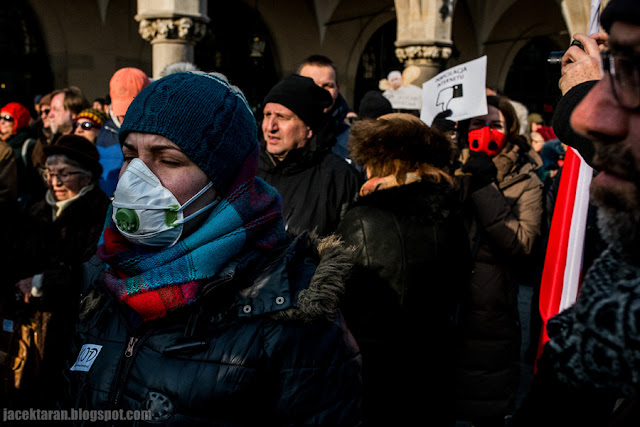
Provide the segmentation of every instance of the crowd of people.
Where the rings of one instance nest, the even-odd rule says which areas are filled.
[[[154,81],[138,68],[119,68],[110,79],[109,96],[89,103],[79,87],[69,86],[37,98],[34,119],[26,106],[11,101],[0,108],[0,214],[3,220],[0,287],[2,406],[9,408],[145,410],[150,423],[169,425],[425,425],[448,426],[637,425],[640,420],[639,323],[640,299],[640,117],[640,7],[632,0],[610,0],[602,15],[603,33],[573,35],[583,46],[568,49],[563,60],[560,101],[550,125],[535,111],[523,119],[523,105],[488,89],[485,114],[454,123],[443,114],[426,124],[411,112],[396,111],[380,91],[369,91],[352,112],[341,94],[336,67],[329,58],[315,54],[301,61],[297,73],[285,76],[266,94],[261,117],[257,121],[243,93],[221,73],[200,71],[191,63],[172,64]],[[595,168],[582,269],[584,278],[576,304],[549,320],[546,343],[524,401],[518,402],[522,340],[517,290],[523,283],[534,287],[529,358],[535,360],[541,325],[536,306],[554,204],[568,146]]]

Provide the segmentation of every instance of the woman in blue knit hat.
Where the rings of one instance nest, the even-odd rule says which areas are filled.
[[[164,425],[299,425],[304,424],[357,425],[360,418],[360,360],[358,350],[337,308],[351,254],[334,239],[314,241],[305,233],[291,240],[285,233],[279,194],[255,175],[259,151],[254,118],[243,94],[220,75],[184,71],[159,79],[141,91],[130,105],[119,134],[124,156],[124,164],[98,247],[97,256],[88,264],[78,329],[67,369],[69,400],[61,405],[78,409],[145,410],[137,415],[146,420]]]

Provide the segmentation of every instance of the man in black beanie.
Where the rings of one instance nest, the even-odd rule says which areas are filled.
[[[336,229],[343,208],[353,200],[360,188],[360,177],[355,168],[330,151],[321,131],[329,118],[324,111],[332,102],[329,92],[316,85],[311,78],[292,74],[275,85],[265,97],[262,124],[263,139],[258,175],[278,190],[283,197],[283,212],[287,229],[295,234],[305,230],[315,231],[321,236],[328,235]]]
[[[610,426],[640,426],[640,245],[640,131],[640,3],[636,0],[611,0],[601,15],[601,25],[609,34],[609,49],[602,52],[602,76],[572,112],[570,122],[572,129],[592,142],[594,151],[593,164],[598,173],[591,182],[591,199],[598,207],[598,226],[607,247],[587,272],[574,305],[555,316],[548,322],[547,331],[550,339],[544,347],[530,391],[509,426],[569,425]]]

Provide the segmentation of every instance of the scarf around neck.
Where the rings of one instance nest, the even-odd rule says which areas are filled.
[[[107,287],[118,299],[131,307],[146,321],[160,318],[171,311],[197,301],[200,287],[215,276],[235,257],[250,250],[262,248],[273,248],[281,245],[286,238],[283,219],[281,198],[277,191],[255,175],[257,157],[250,156],[228,194],[210,213],[205,223],[200,228],[171,247],[158,249],[132,244],[118,231],[112,219],[112,205],[108,211],[105,226],[98,245],[98,256],[106,263],[105,282]]]
[[[394,174],[383,177],[375,177],[367,180],[361,188],[359,194],[363,197],[376,191],[387,189],[400,186]],[[404,185],[416,182],[421,181],[421,176],[414,172],[410,172],[406,174],[406,176]]]
[[[588,271],[575,304],[549,320],[547,330],[550,339],[545,348],[542,356],[551,363],[556,376],[562,381],[579,388],[587,387],[612,391],[618,396],[631,396],[637,393],[640,382],[640,348],[637,344],[640,336],[637,328],[640,317],[640,266],[625,259],[625,252],[614,243],[605,250]]]

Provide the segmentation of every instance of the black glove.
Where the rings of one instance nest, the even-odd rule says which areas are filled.
[[[446,119],[452,115],[452,110],[445,110],[445,111],[438,113],[435,117],[432,122],[431,127],[435,128],[444,133],[456,130],[456,122]]]
[[[491,158],[485,153],[481,152],[471,151],[470,156],[466,163],[462,167],[462,172],[471,174],[470,185],[470,191],[474,192],[490,184],[495,181],[497,173],[497,169]]]

